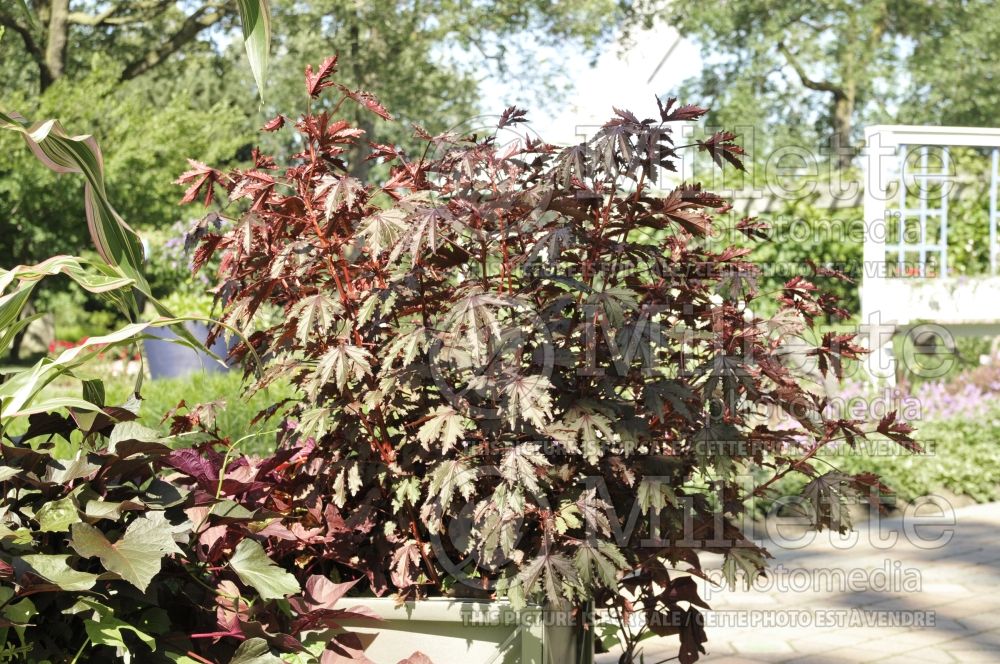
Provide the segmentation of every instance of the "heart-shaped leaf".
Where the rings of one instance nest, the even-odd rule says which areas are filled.
[[[151,580],[160,570],[162,557],[169,553],[182,553],[172,538],[172,529],[162,512],[152,512],[133,521],[122,538],[112,544],[99,529],[85,522],[72,525],[71,546],[83,557],[99,557],[107,570],[117,574],[144,592]]]
[[[94,574],[78,571],[71,568],[68,562],[70,555],[29,554],[19,558],[29,567],[31,572],[66,591],[86,591],[93,587],[98,577]]]
[[[238,544],[230,561],[230,565],[242,581],[257,590],[262,599],[278,599],[300,592],[301,588],[294,576],[280,568],[268,557],[260,544],[253,540],[243,540]]]

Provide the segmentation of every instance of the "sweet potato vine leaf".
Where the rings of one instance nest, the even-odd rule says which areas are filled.
[[[122,538],[112,544],[98,528],[86,523],[74,523],[71,529],[71,545],[83,558],[99,557],[104,567],[144,592],[153,578],[160,571],[162,556],[171,553],[182,553],[172,538],[172,527],[161,512],[152,512],[137,519],[130,524]]]
[[[244,641],[237,649],[229,663],[232,664],[280,664],[283,660],[271,653],[270,647],[265,639],[258,637]]]
[[[20,560],[29,566],[32,573],[68,592],[79,591],[87,591],[93,587],[99,575],[73,570],[68,563],[70,555],[34,554],[21,556]]]
[[[301,589],[295,577],[276,565],[266,554],[262,546],[254,540],[243,540],[237,546],[229,563],[232,568],[243,582],[257,590],[262,599],[279,599],[298,593]]]
[[[420,651],[416,651],[404,660],[400,660],[397,664],[433,664],[429,658]]]

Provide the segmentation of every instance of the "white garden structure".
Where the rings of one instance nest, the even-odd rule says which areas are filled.
[[[866,128],[864,212],[865,234],[861,291],[862,328],[873,351],[868,358],[868,369],[871,376],[892,382],[896,371],[890,343],[894,334],[908,331],[937,336],[982,335],[1000,332],[1000,246],[998,242],[998,181],[1000,177],[1000,129],[893,125],[879,125]],[[965,174],[957,173],[950,152],[957,147],[985,148],[990,172],[974,174],[982,195],[989,195],[988,229],[983,227],[980,237],[989,239],[989,273],[975,276],[955,276],[960,272],[948,263],[949,199],[953,200],[954,186]]]

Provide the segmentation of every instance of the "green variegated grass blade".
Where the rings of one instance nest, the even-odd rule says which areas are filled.
[[[18,333],[25,329],[33,322],[43,317],[46,312],[39,312],[34,314],[20,319],[11,325],[0,330],[0,352],[6,353],[13,343],[14,339]]]
[[[0,388],[0,421],[40,411],[36,400],[44,388],[61,376],[74,376],[72,371],[110,348],[134,344],[147,337],[144,333],[149,327],[171,326],[178,338],[170,341],[207,353],[218,362],[222,361],[193,336],[181,323],[190,320],[204,320],[193,316],[177,317],[156,300],[151,298],[151,303],[161,317],[151,322],[130,324],[111,334],[90,338],[80,345],[65,351],[55,359],[43,358],[30,368],[10,373]],[[118,298],[117,303],[127,312],[127,304],[121,297],[123,293],[129,293],[135,282],[115,266],[70,256],[55,256],[36,265],[18,266],[10,270],[0,270],[0,350],[7,350],[16,334],[36,317],[22,318],[22,313],[34,287],[43,278],[59,274],[65,274],[87,291],[107,297]],[[244,335],[232,326],[216,321],[209,321],[225,328],[246,344],[259,369],[260,360]],[[135,389],[140,390],[142,373],[140,370]],[[60,407],[55,401],[46,400],[47,407]]]
[[[35,283],[46,277],[61,274],[67,275],[85,289],[96,294],[107,294],[136,285],[135,281],[117,267],[73,256],[59,255],[51,257],[40,263],[33,265],[20,265],[8,270],[0,269],[0,292],[5,291],[15,280],[23,285]]]
[[[11,293],[3,295],[0,299],[0,330],[5,330],[18,324],[21,314],[29,299],[33,288],[30,284],[19,288]],[[0,350],[4,350],[1,346]]]
[[[63,352],[55,359],[44,357],[31,367],[8,376],[6,381],[0,387],[0,419],[5,421],[11,418],[22,416],[25,410],[46,386],[61,375],[72,374],[72,369],[86,362],[107,349],[133,342],[150,324],[144,323],[132,323],[111,334],[89,338],[80,344]]]
[[[30,149],[45,166],[58,173],[82,173],[85,179],[85,205],[88,227],[96,250],[108,264],[118,267],[143,291],[149,291],[141,270],[143,259],[142,246],[138,235],[125,222],[110,203],[104,180],[103,156],[95,139],[88,135],[70,137],[56,120],[50,120],[32,124],[19,115],[0,112],[0,127],[21,133]]]
[[[18,332],[29,324],[34,317],[27,319],[21,317],[36,283],[45,277],[60,274],[65,274],[87,291],[100,295],[111,301],[127,316],[130,310],[127,296],[135,282],[116,267],[68,256],[54,256],[36,265],[16,267],[10,270],[0,270],[0,352],[6,352]],[[16,283],[16,288],[6,291]]]
[[[15,413],[17,417],[25,417],[33,414],[51,412],[55,410],[64,408],[87,412],[98,412],[102,410],[102,407],[84,399],[66,396],[59,396],[37,401]]]
[[[7,378],[0,387],[0,430],[7,418],[49,408],[78,407],[87,400],[78,399],[72,404],[57,400],[32,403],[46,386],[59,376],[72,374],[72,369],[86,362],[107,348],[134,343],[144,337],[143,331],[151,326],[172,325],[179,338],[176,342],[204,351],[208,350],[179,322],[193,318],[177,318],[154,299],[142,273],[143,253],[140,237],[121,217],[110,202],[104,178],[103,156],[95,139],[89,135],[69,136],[55,119],[33,124],[19,114],[0,112],[0,128],[19,132],[31,150],[44,165],[56,173],[81,173],[85,179],[85,206],[88,228],[95,247],[104,262],[88,261],[70,256],[57,256],[34,266],[18,266],[10,270],[0,270],[0,352],[6,352],[16,335],[37,316],[23,317],[23,311],[37,282],[48,275],[65,274],[89,291],[108,299],[131,321],[138,320],[139,312],[133,288],[147,296],[162,318],[150,323],[133,323],[111,334],[92,338],[54,359],[44,358],[31,368],[7,373]],[[239,0],[244,39],[250,65],[262,99],[267,70],[271,33],[268,0]],[[243,340],[260,368],[255,351],[240,332],[227,325],[222,325]],[[33,20],[26,4],[20,0],[29,18]],[[141,372],[136,384],[136,392],[141,384]]]
[[[271,37],[270,12],[267,0],[238,0],[245,46],[251,69],[253,73],[261,100],[263,100],[265,82],[267,73],[270,41]]]
[[[130,345],[143,338],[146,330],[152,327],[160,327],[177,324],[177,319],[160,319],[150,322],[129,324],[114,332],[100,336],[91,337],[72,348],[65,350],[56,358],[44,357],[30,368],[11,373],[0,387],[0,420],[5,422],[14,417],[21,417],[32,412],[38,412],[40,405],[35,402],[42,390],[60,376],[73,375],[74,370],[88,363],[98,355],[114,348]],[[57,402],[51,399],[43,402],[50,405]],[[72,403],[72,407],[80,407],[78,403]],[[67,407],[63,404],[54,407]]]
[[[35,401],[46,387],[61,376],[74,376],[74,370],[88,363],[98,355],[116,347],[128,346],[148,337],[144,333],[151,327],[172,327],[179,338],[169,341],[205,352],[217,361],[222,362],[220,358],[210,351],[179,324],[187,320],[201,320],[196,317],[162,318],[149,322],[129,324],[110,334],[88,338],[79,345],[64,351],[55,359],[47,357],[41,359],[30,368],[10,373],[7,378],[0,386],[0,423],[15,417],[20,417],[52,407],[66,407],[51,399],[41,402],[49,406],[43,407]],[[259,367],[259,359],[243,334],[227,325],[222,324],[247,344]],[[72,407],[79,407],[78,403],[73,403]],[[142,382],[137,382],[136,391]]]

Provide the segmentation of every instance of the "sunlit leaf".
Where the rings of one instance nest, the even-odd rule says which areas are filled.
[[[32,572],[49,582],[59,586],[62,590],[71,592],[86,591],[93,587],[99,575],[73,570],[69,565],[70,555],[30,554],[21,557],[21,560],[29,566]]]
[[[298,593],[301,589],[295,577],[278,566],[267,556],[262,546],[254,540],[244,539],[237,546],[230,560],[229,564],[243,582],[252,587],[259,593],[262,599],[279,599]]]
[[[267,0],[238,0],[245,48],[261,100],[264,98],[264,90],[266,81],[271,37],[270,12]]]
[[[81,521],[75,501],[72,495],[62,499],[48,502],[34,515],[39,524],[41,532],[68,532],[71,525]]]
[[[173,540],[171,528],[162,512],[151,512],[133,521],[119,540],[113,543],[96,527],[85,523],[77,523],[72,526],[70,543],[80,556],[87,557],[99,557],[107,571],[115,573],[144,592],[153,578],[160,571],[163,555],[182,552]]]

